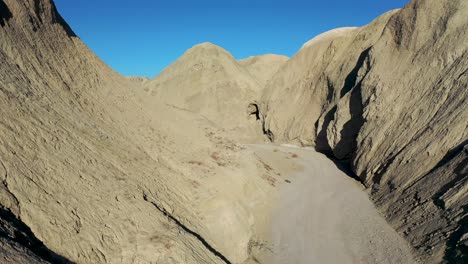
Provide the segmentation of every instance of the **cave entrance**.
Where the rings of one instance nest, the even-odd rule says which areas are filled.
[[[249,116],[255,116],[256,120],[260,120],[260,114],[258,105],[254,103],[250,103],[252,104],[249,104],[248,108],[248,112]]]

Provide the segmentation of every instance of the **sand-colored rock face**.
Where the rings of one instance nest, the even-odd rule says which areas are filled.
[[[238,60],[239,64],[245,67],[250,73],[257,81],[261,87],[265,87],[267,83],[274,75],[278,71],[280,67],[284,65],[289,58],[285,56],[276,55],[272,54],[265,54],[267,55],[256,56],[252,56],[245,59]]]
[[[146,82],[149,81],[149,78],[145,77],[135,76],[126,76],[127,79],[134,82],[141,84]]]
[[[328,42],[332,41],[332,40],[340,37],[345,36],[350,32],[355,30],[359,28],[355,27],[343,27],[341,28],[336,28],[321,34],[315,37],[304,44],[301,48],[301,49],[305,49],[311,46],[315,46],[319,45],[320,42]]]
[[[211,43],[204,43],[195,46],[187,51],[184,55],[166,69],[159,75],[145,84],[145,89],[155,98],[161,99],[169,106],[201,115],[218,126],[231,131],[233,135],[238,135],[243,139],[256,137],[257,133],[249,119],[247,112],[248,104],[260,95],[261,86],[242,65],[237,62],[227,51]]]
[[[466,230],[467,181],[468,97],[467,81],[468,5],[464,0],[420,0],[409,3],[405,8],[385,14],[367,26],[359,29],[348,29],[329,37],[309,43],[284,65],[268,84],[259,105],[264,128],[276,142],[291,142],[312,146],[339,159],[348,160],[352,169],[370,189],[371,196],[390,222],[406,237],[425,260],[433,262],[460,260],[460,252],[464,249],[460,240]]]
[[[98,60],[60,19],[51,1],[12,1],[1,1],[2,13],[10,13],[6,19],[2,14],[2,25],[0,29],[0,76],[0,102],[1,108],[0,142],[0,161],[2,184],[0,195],[0,203],[30,228],[37,238],[45,243],[47,247],[72,261],[84,263],[123,262],[152,260],[183,259],[195,263],[212,254],[203,249],[198,257],[185,252],[189,248],[198,248],[196,239],[189,236],[184,245],[184,232],[171,222],[149,202],[144,199],[145,192],[150,193],[151,188],[146,190],[144,186],[158,186],[153,177],[158,174],[156,162],[151,167],[141,164],[150,161],[147,154],[135,145],[118,123],[126,124],[125,117],[113,120],[123,109],[136,107],[131,98],[124,105],[120,98],[126,81]],[[150,244],[132,245],[129,241],[154,241]],[[173,248],[172,253],[166,248]]]
[[[145,92],[141,83],[128,80],[116,73],[95,56],[75,35],[60,17],[51,0],[20,1],[14,0],[0,0],[0,53],[0,204],[5,211],[12,214],[11,222],[19,223],[30,228],[32,240],[42,241],[60,262],[96,263],[239,263],[248,258],[250,240],[255,238],[255,231],[264,206],[274,189],[268,181],[269,173],[253,153],[231,139],[211,121],[181,107],[192,107],[203,112],[199,99],[187,99],[187,105],[178,105],[179,101],[161,101]],[[18,243],[14,236],[3,236],[0,245],[6,260],[30,258],[31,263],[51,260],[41,255],[28,255],[32,249]],[[244,90],[255,94],[257,84],[247,73],[245,78],[238,80]],[[222,71],[215,62],[213,70],[228,74],[235,70],[246,71],[233,60],[229,70]],[[238,115],[247,120],[246,105]],[[222,52],[215,48],[208,47],[205,52]]]

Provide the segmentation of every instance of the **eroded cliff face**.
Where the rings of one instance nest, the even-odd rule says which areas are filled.
[[[335,158],[347,161],[354,172],[369,189],[372,198],[391,224],[408,239],[424,260],[434,262],[467,259],[461,252],[466,249],[462,236],[468,231],[466,226],[468,197],[467,154],[466,147],[468,136],[468,97],[467,80],[468,4],[460,0],[414,0],[402,9],[386,13],[364,28],[348,28],[327,33],[304,47],[282,67],[269,83],[259,103],[260,117],[265,131],[275,142],[289,142],[311,146]]]
[[[32,233],[52,251],[64,256],[64,261],[92,263],[151,259],[144,251],[153,250],[160,253],[152,259],[167,259],[172,257],[164,245],[185,252],[187,247],[197,247],[196,238],[188,238],[187,246],[180,242],[170,242],[181,235],[176,224],[167,221],[165,216],[149,203],[143,199],[144,187],[131,179],[145,179],[150,186],[156,170],[141,164],[151,160],[145,152],[141,151],[120,125],[126,124],[125,118],[114,119],[120,111],[133,104],[130,99],[127,105],[117,103],[125,88],[126,81],[97,59],[73,33],[58,15],[52,1],[1,1],[2,11],[2,25],[0,29],[0,76],[0,102],[1,106],[0,139],[0,175],[2,182],[0,190],[0,204],[31,229]],[[137,249],[122,240],[157,241],[152,248]],[[200,256],[187,256],[189,261],[196,262]],[[185,253],[174,258],[184,258]],[[212,254],[205,250],[207,257]]]
[[[0,214],[2,225],[0,246],[7,259],[26,259],[31,262],[52,261],[48,257],[33,251],[34,244],[18,242],[16,228],[21,232],[27,230],[25,237],[40,244],[56,257],[55,262],[100,263],[239,263],[248,258],[250,241],[254,238],[258,216],[263,211],[258,205],[268,198],[274,189],[265,178],[249,176],[269,174],[253,153],[223,134],[222,127],[215,126],[209,120],[151,97],[143,90],[143,83],[126,79],[115,72],[101,61],[85,46],[60,17],[51,0],[0,0],[0,204],[7,215]],[[243,118],[249,120],[244,108]],[[263,192],[254,191],[259,185]]]

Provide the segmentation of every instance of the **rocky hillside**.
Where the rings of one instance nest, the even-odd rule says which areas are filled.
[[[252,56],[242,60],[238,60],[238,63],[245,67],[250,73],[257,81],[261,87],[265,87],[267,83],[274,75],[285,63],[289,58],[285,56],[278,55],[272,54],[265,54],[267,55],[256,56]]]
[[[467,84],[468,2],[461,0],[412,0],[404,9],[388,12],[363,28],[347,28],[327,33],[309,42],[273,76],[257,105],[264,133],[274,142],[288,142],[313,147],[336,159],[344,161],[367,187],[372,198],[391,224],[413,245],[419,256],[432,263],[460,261],[467,258],[466,252],[468,188],[468,93]]]
[[[158,76],[144,84],[145,88],[154,98],[163,100],[166,105],[200,115],[218,126],[230,131],[231,135],[240,137],[243,141],[255,139],[261,137],[253,127],[246,112],[248,104],[260,95],[262,87],[246,68],[236,61],[230,53],[220,47],[210,43],[204,43],[195,46],[187,51],[182,57],[168,67]]]
[[[142,83],[122,77],[107,66],[88,49],[61,18],[51,0],[0,0],[0,206],[0,250],[4,261],[69,263],[239,263],[248,258],[251,241],[254,237],[258,216],[262,214],[262,203],[274,189],[266,178],[249,176],[269,174],[256,156],[228,137],[208,120],[183,109],[184,105],[167,105],[143,91]],[[255,93],[257,83],[251,78],[242,79],[245,90]],[[240,117],[249,120],[244,106]],[[262,193],[255,192],[253,185],[263,189]],[[189,100],[192,106],[197,106],[196,100]]]

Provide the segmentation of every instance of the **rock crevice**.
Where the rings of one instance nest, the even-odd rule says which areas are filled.
[[[160,212],[171,221],[184,231],[194,237],[210,252],[215,256],[220,259],[221,259],[224,263],[229,264],[233,263],[229,261],[222,253],[217,250],[211,245],[209,244],[207,240],[202,237],[202,236],[191,229],[181,222],[174,216],[154,201],[150,201],[147,196],[144,193],[143,198],[144,200],[150,203]]]

